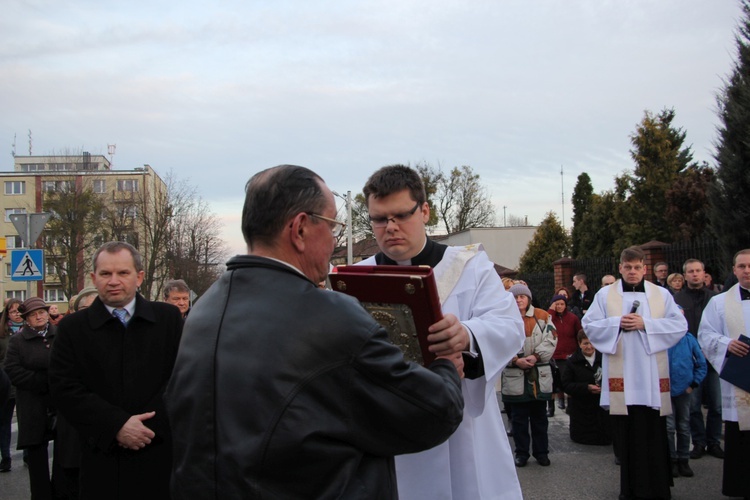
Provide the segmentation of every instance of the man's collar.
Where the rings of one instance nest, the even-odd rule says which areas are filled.
[[[136,300],[135,295],[134,297],[128,304],[123,307],[128,313],[128,314],[131,319],[134,315],[135,311],[135,306]],[[117,308],[110,306],[106,304],[104,304],[105,307],[110,314],[113,314],[113,310]]]
[[[645,287],[643,279],[637,284],[633,285],[626,283],[623,279],[621,281],[623,292],[638,292],[645,293]]]
[[[434,267],[442,260],[447,246],[439,243],[434,242],[430,239],[426,237],[425,244],[419,254],[412,258],[408,264],[413,266],[426,265]],[[377,265],[398,265],[399,263],[386,256],[383,252],[379,252],[375,257]]]

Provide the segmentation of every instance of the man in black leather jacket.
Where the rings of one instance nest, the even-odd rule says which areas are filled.
[[[231,258],[224,274],[194,306],[186,322],[177,361],[165,397],[174,437],[174,463],[172,490],[173,499],[296,498],[397,498],[393,455],[421,451],[446,441],[462,419],[463,401],[460,386],[461,358],[438,359],[427,368],[406,361],[379,324],[351,297],[316,287],[326,277],[336,234],[340,232],[333,196],[321,178],[306,168],[284,165],[258,173],[247,183],[242,228],[250,255]]]

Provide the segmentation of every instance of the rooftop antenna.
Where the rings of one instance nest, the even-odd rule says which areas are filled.
[[[32,133],[31,129],[28,130],[29,148],[29,156],[32,156]]]
[[[565,205],[564,184],[564,174],[563,167],[561,164],[560,176],[561,174],[561,194],[562,216],[562,225],[564,231],[565,229],[565,220],[564,209]]]
[[[108,144],[107,146],[109,157],[110,155],[110,168],[112,168],[113,164],[113,156],[115,153],[116,148],[116,144]]]
[[[14,158],[16,155],[16,135],[14,132],[14,136],[12,146],[12,151],[11,153]]]

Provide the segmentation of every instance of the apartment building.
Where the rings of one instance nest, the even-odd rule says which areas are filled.
[[[67,193],[79,188],[90,189],[122,214],[122,224],[119,238],[138,246],[143,236],[143,214],[137,212],[154,207],[159,194],[166,192],[166,185],[149,165],[123,170],[112,170],[110,161],[104,156],[85,153],[78,155],[26,156],[14,156],[13,171],[0,172],[0,185],[2,189],[2,206],[5,214],[0,224],[0,236],[5,236],[8,253],[0,266],[0,297],[25,299],[27,294],[27,283],[10,279],[12,275],[10,251],[17,248],[28,248],[10,220],[9,216],[18,213],[36,213],[45,212],[44,202],[46,193],[53,192]],[[61,256],[45,253],[44,280],[32,282],[31,295],[42,297],[48,304],[57,304],[61,311],[66,311],[68,300],[62,288],[55,263]],[[89,283],[90,265],[86,264],[76,280],[79,290]],[[44,231],[39,239],[31,244],[31,248],[43,248]],[[78,260],[82,263],[91,255],[80,255]],[[151,204],[145,200],[155,200]]]

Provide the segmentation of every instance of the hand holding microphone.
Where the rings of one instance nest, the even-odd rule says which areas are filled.
[[[637,299],[633,304],[629,313],[621,317],[620,327],[624,331],[630,331],[641,330],[645,329],[645,325],[642,316],[635,313],[640,305],[640,303]]]

